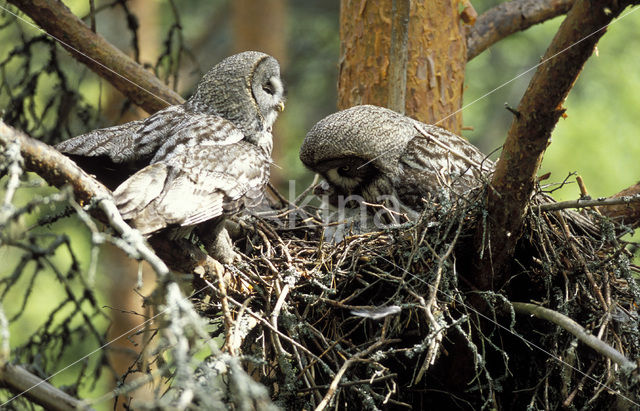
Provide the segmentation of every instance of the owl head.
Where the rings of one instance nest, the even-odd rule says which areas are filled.
[[[185,104],[186,109],[192,111],[218,115],[233,122],[243,133],[248,141],[260,145],[259,141],[265,133],[271,134],[271,129],[278,115],[284,108],[285,99],[283,82],[280,76],[280,68],[276,59],[264,53],[253,51],[247,51],[226,58],[207,72],[199,82],[195,93]]]
[[[410,119],[385,108],[369,105],[353,107],[327,116],[311,128],[304,140],[300,150],[300,159],[310,169],[321,175],[331,185],[332,195],[341,194],[346,196],[355,194],[362,195],[367,201],[374,201],[374,196],[382,194],[391,194],[394,177],[401,172],[398,159],[402,155],[409,140],[414,137],[416,131]]]

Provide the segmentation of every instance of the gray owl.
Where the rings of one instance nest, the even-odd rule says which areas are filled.
[[[86,134],[64,141],[56,146],[58,150],[68,155],[87,171],[93,174],[112,189],[138,170],[148,165],[188,151],[192,147],[205,143],[209,145],[243,138],[270,156],[272,148],[272,126],[279,111],[283,110],[284,92],[278,62],[270,56],[260,52],[248,51],[228,57],[211,69],[200,81],[194,94],[183,104],[168,107],[143,120],[139,120],[108,128],[95,130]]]
[[[368,203],[382,203],[385,198],[392,197],[400,201],[401,205],[411,210],[418,211],[423,208],[422,199],[437,195],[443,191],[460,194],[478,185],[481,176],[493,170],[493,164],[479,150],[462,138],[439,127],[422,123],[385,108],[369,105],[353,107],[330,115],[320,121],[308,132],[300,150],[300,159],[307,167],[323,176],[330,186],[329,199],[335,205],[337,196],[360,196]]]

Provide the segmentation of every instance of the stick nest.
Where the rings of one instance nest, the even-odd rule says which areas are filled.
[[[427,204],[418,221],[367,233],[350,232],[338,243],[324,241],[325,229],[317,209],[289,204],[279,213],[280,220],[295,219],[295,225],[280,225],[258,218],[245,225],[247,237],[236,245],[246,254],[243,262],[226,268],[225,280],[209,279],[214,295],[201,300],[202,313],[219,325],[218,332],[225,335],[225,349],[240,355],[251,376],[270,388],[273,401],[286,409],[307,409],[331,403],[342,409],[419,408],[448,405],[463,409],[506,408],[610,407],[627,404],[625,397],[638,401],[637,377],[576,339],[561,326],[516,312],[511,302],[533,302],[570,318],[633,361],[640,359],[640,336],[637,306],[640,292],[634,277],[639,270],[630,261],[630,243],[620,240],[621,228],[591,210],[540,212],[536,205],[547,201],[542,193],[532,200],[507,282],[490,291],[475,288],[473,258],[489,258],[490,239],[483,240],[483,247],[474,247],[473,234],[479,225],[486,225],[481,189],[459,202],[443,198]]]

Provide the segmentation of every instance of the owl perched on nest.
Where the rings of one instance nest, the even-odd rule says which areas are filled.
[[[277,61],[264,53],[249,51],[228,57],[211,69],[199,82],[195,93],[185,103],[168,107],[147,118],[104,129],[99,129],[57,144],[56,149],[69,156],[88,172],[96,175],[99,180],[112,189],[138,170],[176,154],[184,153],[188,147],[200,145],[206,139],[208,146],[218,142],[233,141],[243,137],[270,155],[272,148],[272,126],[278,114],[284,107],[284,91]]]
[[[338,197],[361,196],[365,202],[379,204],[391,197],[399,200],[404,210],[420,211],[423,207],[423,199],[438,195],[444,190],[449,193],[460,194],[478,185],[482,176],[493,170],[493,163],[475,147],[462,138],[439,127],[422,123],[385,108],[369,105],[353,107],[330,115],[319,122],[308,132],[300,150],[300,159],[305,165],[325,178],[330,202],[335,205]]]
[[[214,222],[208,233],[214,233],[213,247],[223,247],[225,254],[218,259],[228,263],[232,257],[228,248],[215,242],[221,240],[230,243],[226,231],[221,231],[222,216],[255,205],[261,200],[264,187],[268,181],[272,147],[272,126],[278,114],[284,107],[284,91],[278,63],[274,58],[260,52],[245,52],[227,58],[210,70],[199,83],[195,94],[184,104],[169,107],[144,120],[135,121],[118,126],[94,131],[59,144],[57,148],[83,164],[110,163],[115,172],[125,170],[125,179],[132,170],[136,172],[117,187],[113,194],[122,216],[146,236],[166,227],[183,228],[172,231],[171,237],[181,237],[195,225],[207,221]]]

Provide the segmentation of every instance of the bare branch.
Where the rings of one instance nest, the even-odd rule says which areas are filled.
[[[617,350],[588,332],[576,322],[570,318],[560,313],[534,304],[517,302],[512,302],[514,309],[517,313],[532,315],[551,322],[559,326],[574,335],[581,341],[611,360],[630,371],[638,367],[635,363],[629,360],[621,353]]]
[[[562,104],[572,87],[585,63],[592,53],[598,40],[606,31],[607,25],[633,1],[593,0],[578,0],[568,14],[548,48],[519,105],[493,176],[488,197],[488,234],[491,247],[489,256],[476,261],[480,269],[477,287],[488,290],[493,284],[500,285],[502,275],[521,233],[523,219],[536,179],[537,172],[544,152],[550,141],[551,133],[563,111]],[[486,239],[483,227],[478,227],[475,244],[483,244]]]
[[[516,32],[525,30],[532,26],[566,13],[570,10],[576,0],[514,0],[509,2],[502,3],[490,9],[478,17],[475,24],[467,31],[467,61],[471,60],[495,43]]]
[[[23,395],[32,401],[42,406],[48,410],[58,410],[63,411],[83,409],[90,409],[81,401],[67,394],[44,380],[29,372],[22,367],[11,364],[5,364],[0,370],[0,385],[5,386],[18,395]]]
[[[630,195],[616,196],[608,198],[588,199],[580,199],[554,203],[543,204],[537,207],[542,211],[552,211],[570,208],[581,208],[597,206],[601,207],[600,211],[604,211],[607,207],[619,205],[630,205],[636,203],[640,203],[640,194],[636,194],[634,195]]]
[[[181,104],[185,100],[154,76],[101,36],[95,33],[60,1],[54,0],[9,0],[38,24],[45,31],[60,41],[73,57],[86,65],[110,83],[136,104],[148,112],[152,113],[170,105]]]

